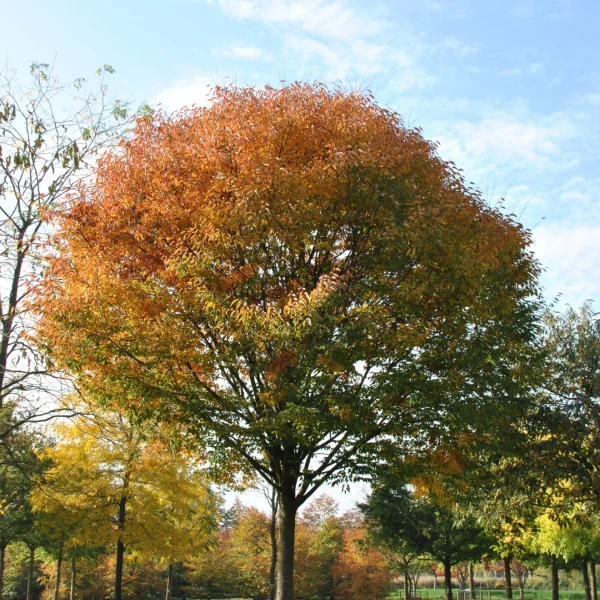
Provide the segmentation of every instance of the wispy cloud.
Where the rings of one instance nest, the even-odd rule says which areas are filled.
[[[232,16],[241,19],[250,18],[268,23],[293,26],[313,35],[344,40],[372,35],[380,31],[384,25],[382,21],[359,14],[339,0],[206,0],[210,4],[217,5]]]
[[[211,89],[218,83],[217,77],[204,74],[198,74],[186,79],[181,79],[174,82],[174,84],[158,92],[154,98],[154,102],[161,105],[163,109],[169,112],[177,110],[185,106],[190,107],[193,105],[200,106],[208,106],[210,103]]]
[[[431,51],[437,51],[450,52],[455,56],[462,58],[472,56],[478,53],[479,49],[460,40],[454,37],[444,37],[441,42],[431,45]]]
[[[580,131],[580,125],[563,113],[556,113],[549,115],[523,114],[518,117],[509,113],[498,111],[492,111],[476,120],[459,120],[450,124],[438,123],[441,130],[446,129],[439,137],[442,154],[451,158],[459,165],[474,172],[483,179],[487,173],[502,168],[517,172],[524,169],[568,168],[574,158],[568,156],[563,147],[563,143],[577,136]]]
[[[533,230],[533,248],[536,255],[544,266],[549,268],[541,280],[546,288],[546,295],[550,300],[561,294],[561,304],[566,303],[577,306],[587,299],[598,299],[600,295],[600,248],[598,244],[600,237],[600,225],[572,224],[543,224]]]
[[[507,69],[500,71],[499,75],[502,77],[506,77],[511,78],[520,77],[522,73],[522,69],[520,68],[513,68],[511,69]]]
[[[240,59],[253,60],[272,60],[271,56],[263,50],[257,47],[241,45],[235,45],[230,48],[225,50],[216,50],[212,53],[218,56],[223,56]]]

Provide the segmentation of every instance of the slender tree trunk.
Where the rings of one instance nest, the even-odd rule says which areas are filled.
[[[295,526],[297,507],[297,502],[295,496],[295,482],[282,486],[279,497],[279,516],[278,520],[279,530],[279,541],[277,551],[277,570],[276,593],[276,600],[294,600],[293,593],[294,555],[295,531]]]
[[[434,582],[433,589],[436,590],[437,588],[437,573],[438,572],[434,571]]]
[[[167,581],[166,594],[165,599],[167,600],[171,600],[172,594],[173,569],[173,567],[172,563],[169,563],[168,567],[167,576]]]
[[[596,565],[595,558],[590,558],[589,565],[590,563],[591,586],[592,600],[598,600],[597,589]]]
[[[59,548],[59,552],[57,562],[56,581],[54,593],[54,600],[59,600],[60,596],[60,590],[61,576],[63,557],[63,544],[61,543]]]
[[[444,574],[445,588],[446,600],[453,600],[452,591],[451,563],[449,559],[445,559],[443,563],[444,565]]]
[[[5,560],[6,544],[2,544],[0,547],[0,600],[3,600],[4,584]]]
[[[406,568],[404,571],[404,599],[407,600],[410,596],[410,587],[408,571]]]
[[[275,582],[277,566],[277,511],[278,501],[277,490],[273,487],[271,491],[271,510],[270,531],[271,553],[271,559],[269,575],[269,583],[270,587],[269,596],[269,600],[275,600]]]
[[[505,589],[505,593],[507,600],[512,600],[513,596],[512,590],[511,567],[511,558],[512,558],[510,554],[506,555],[508,556],[503,557],[504,565]]]
[[[31,545],[29,549],[30,551],[29,562],[27,583],[26,600],[32,600],[33,592],[33,580],[35,561],[35,552],[36,548]]]
[[[520,596],[520,600],[524,600],[524,581],[523,583],[519,583]]]
[[[582,571],[584,588],[586,600],[591,600],[592,596],[591,595],[590,581],[588,567],[588,559],[584,558],[582,561]]]
[[[74,600],[75,585],[76,577],[76,558],[72,556],[71,563],[71,572],[70,587],[70,591],[69,600]]]
[[[557,558],[555,554],[551,554],[551,569],[552,591],[552,600],[559,600],[559,584],[558,573]]]
[[[474,577],[474,570],[473,563],[469,563],[469,574],[470,586],[471,596],[472,600],[476,600],[475,584]]]
[[[123,574],[124,552],[125,546],[123,540],[123,533],[125,526],[127,502],[127,496],[122,496],[119,503],[118,526],[118,532],[119,536],[117,541],[116,554],[115,577],[115,600],[122,600],[122,580]]]

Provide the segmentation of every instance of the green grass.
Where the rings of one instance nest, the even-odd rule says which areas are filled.
[[[421,588],[417,590],[417,596],[425,600],[434,600],[444,598],[444,591],[442,587],[435,590],[431,588]],[[476,599],[488,600],[489,597],[493,600],[499,600],[506,597],[503,589],[481,590],[481,597],[479,589],[476,590]],[[525,589],[525,600],[551,600],[551,590],[531,590]],[[577,590],[560,590],[560,596],[561,600],[585,600],[585,592]],[[519,592],[518,588],[513,588],[513,594],[514,600],[519,600]],[[401,594],[401,590],[396,590],[389,597],[398,598]],[[453,596],[455,599],[458,590],[453,589]],[[466,593],[466,600],[470,600],[470,594]],[[460,600],[463,600],[463,594],[460,594]]]

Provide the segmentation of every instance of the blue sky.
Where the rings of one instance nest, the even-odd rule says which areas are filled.
[[[185,104],[203,103],[208,84],[231,82],[258,85],[313,78],[371,90],[379,102],[402,113],[408,124],[422,127],[425,135],[440,142],[440,155],[455,162],[494,205],[503,196],[507,212],[513,211],[533,233],[536,252],[547,270],[543,280],[549,300],[561,292],[563,302],[578,305],[586,299],[600,299],[600,173],[598,167],[600,155],[600,45],[596,40],[600,25],[600,2],[593,0],[215,0],[29,1],[24,4],[0,0],[1,28],[0,55],[10,66],[25,69],[31,60],[55,62],[55,73],[65,79],[90,74],[101,64],[109,63],[118,71],[109,83],[115,95],[136,104],[146,101],[173,110]]]

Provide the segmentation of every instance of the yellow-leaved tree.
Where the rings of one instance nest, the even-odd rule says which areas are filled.
[[[32,500],[34,509],[47,515],[54,515],[63,522],[77,523],[64,543],[68,546],[102,545],[115,547],[115,599],[121,598],[123,566],[126,551],[163,560],[170,566],[166,597],[170,595],[172,564],[207,548],[211,543],[216,527],[218,503],[198,466],[191,457],[174,450],[162,439],[122,413],[100,407],[91,402],[78,401],[72,407],[78,415],[73,421],[55,426],[56,444],[44,450],[43,457],[52,463]]]

